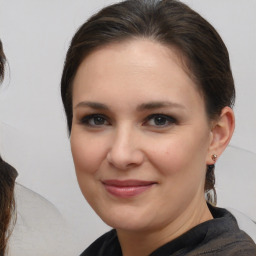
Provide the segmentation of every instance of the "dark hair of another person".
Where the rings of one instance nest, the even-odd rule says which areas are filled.
[[[5,55],[4,55],[2,43],[0,40],[0,82],[2,82],[4,77],[4,70],[6,59]]]
[[[14,194],[14,190],[15,180],[17,176],[17,173],[15,169],[3,160],[0,155],[0,256],[4,256],[6,251],[7,243],[9,237],[12,230],[9,228],[11,220],[12,220],[15,207]],[[4,55],[1,40],[0,42],[0,81],[2,81],[4,76],[4,65],[6,60]]]
[[[226,46],[217,32],[205,19],[182,2],[174,0],[127,0],[104,8],[93,16],[78,29],[71,42],[69,49],[67,53],[61,80],[61,94],[67,118],[67,124],[70,133],[72,126],[72,83],[79,66],[86,56],[95,50],[105,45],[117,42],[139,38],[145,38],[159,43],[171,49],[178,50],[184,69],[197,85],[198,88],[204,99],[206,110],[209,120],[213,120],[219,117],[222,109],[226,106],[232,107],[235,99],[235,91],[233,78],[230,66],[229,55]],[[206,198],[209,203],[216,204],[216,199],[214,165],[207,166],[205,185]]]

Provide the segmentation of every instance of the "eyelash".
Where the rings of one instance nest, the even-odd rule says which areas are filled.
[[[106,120],[108,124],[107,125],[110,125],[110,122],[109,122],[107,117],[105,115],[99,114],[90,114],[92,115],[88,115],[84,117],[80,120],[80,123],[87,126],[93,127],[106,125],[107,124],[99,124],[101,125],[97,124],[99,125],[95,124],[90,124],[90,121],[94,119],[95,122],[95,118],[100,118],[105,122]]]
[[[152,126],[160,128],[168,127],[169,126],[177,123],[177,120],[174,118],[168,115],[162,114],[153,114],[149,116],[148,116],[143,124],[144,125],[148,123],[150,121],[155,119],[153,118],[161,118],[162,120],[167,122],[167,124],[153,125],[149,125]]]
[[[152,127],[163,128],[177,123],[177,120],[174,118],[168,115],[162,114],[156,113],[158,114],[152,114],[150,115],[143,121],[142,126],[144,126],[148,125]],[[83,117],[80,121],[80,123],[87,126],[92,127],[96,127],[98,128],[106,125],[111,125],[108,118],[104,115],[100,114],[93,114]],[[164,124],[158,124],[160,125],[154,124],[149,124],[150,121],[155,119],[156,118],[161,118],[157,121],[164,121]],[[96,118],[98,118],[98,120],[96,121],[102,122],[104,123],[99,124],[95,124]],[[94,119],[94,124],[90,123],[90,121],[93,121]],[[167,125],[166,123],[167,121]]]

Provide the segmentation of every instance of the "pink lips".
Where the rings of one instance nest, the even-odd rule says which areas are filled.
[[[151,188],[156,182],[151,181],[131,180],[123,180],[125,181],[117,180],[105,180],[102,182],[106,190],[111,194],[118,197],[126,198],[133,197],[140,194],[145,191]]]

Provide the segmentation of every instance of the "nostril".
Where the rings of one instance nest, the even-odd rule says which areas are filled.
[[[115,151],[111,150],[107,155],[107,160],[109,164],[119,169],[128,169],[133,168],[139,165],[143,162],[144,156],[143,158],[143,154],[141,151],[137,150],[122,152]]]

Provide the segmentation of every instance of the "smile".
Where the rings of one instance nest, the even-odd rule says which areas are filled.
[[[117,180],[104,180],[102,183],[104,186],[107,192],[117,197],[126,198],[133,197],[138,195],[144,192],[149,189],[154,185],[157,183],[152,181],[131,180],[123,180],[125,181]]]

